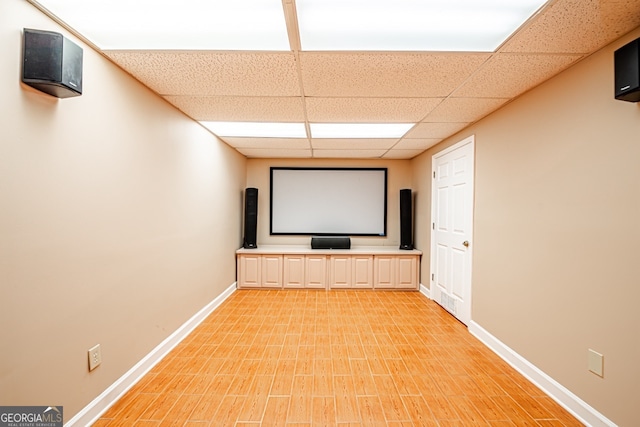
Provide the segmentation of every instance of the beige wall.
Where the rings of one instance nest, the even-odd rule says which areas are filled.
[[[242,194],[246,176],[246,160],[84,44],[84,93],[81,97],[58,100],[19,83],[23,27],[65,32],[24,0],[1,0],[0,5],[0,183],[0,405],[63,405],[66,422],[199,310],[235,282],[235,250],[240,246]],[[90,374],[87,368],[87,350],[99,342],[102,346],[103,364]]]
[[[270,167],[388,167],[387,178],[387,237],[352,237],[351,241],[352,245],[379,246],[399,246],[400,242],[399,207],[399,190],[405,188],[411,188],[411,164],[409,160],[354,160],[332,159],[250,159],[247,163],[247,186],[258,188],[258,245],[291,244],[310,245],[310,236],[269,236]]]
[[[415,187],[423,196],[430,190],[431,154],[472,134],[476,135],[476,162],[472,318],[478,324],[618,425],[627,426],[637,425],[640,390],[640,332],[637,312],[640,298],[640,105],[613,99],[613,50],[640,36],[640,28],[600,51],[413,161]],[[421,196],[418,211],[420,247],[428,248],[428,202]],[[587,371],[587,351],[589,347],[605,355],[604,379]]]

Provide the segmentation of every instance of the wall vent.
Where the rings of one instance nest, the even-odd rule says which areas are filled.
[[[441,291],[441,305],[448,311],[454,315],[457,315],[457,303],[456,305],[457,300],[456,299]]]

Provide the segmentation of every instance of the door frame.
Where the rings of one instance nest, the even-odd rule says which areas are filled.
[[[470,256],[468,281],[467,285],[469,309],[469,324],[472,319],[472,288],[474,239],[473,239],[475,203],[475,134],[461,140],[454,144],[432,155],[431,172],[431,216],[430,241],[430,274],[429,281],[430,285],[429,294],[431,299],[435,301],[435,294],[434,290],[435,282],[435,257],[436,253],[435,240],[435,228],[436,210],[435,212],[436,184],[435,175],[437,159],[469,144],[471,145],[472,157],[472,186],[471,190],[472,194],[470,208],[471,209],[470,216],[471,219],[469,233],[471,236],[471,243],[467,249],[469,258]]]

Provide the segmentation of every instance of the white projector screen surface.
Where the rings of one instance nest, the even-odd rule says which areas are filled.
[[[387,168],[282,168],[272,167],[271,172],[270,234],[327,235],[386,236],[386,224]]]

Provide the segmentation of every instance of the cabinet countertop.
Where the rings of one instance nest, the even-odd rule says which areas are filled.
[[[280,254],[285,255],[290,254],[307,255],[392,255],[399,256],[403,255],[412,256],[418,256],[422,254],[422,251],[416,249],[408,250],[402,250],[394,246],[352,246],[351,249],[313,249],[309,246],[303,245],[260,245],[258,248],[252,249],[241,248],[236,251],[236,254],[254,254],[258,255],[269,254]]]

